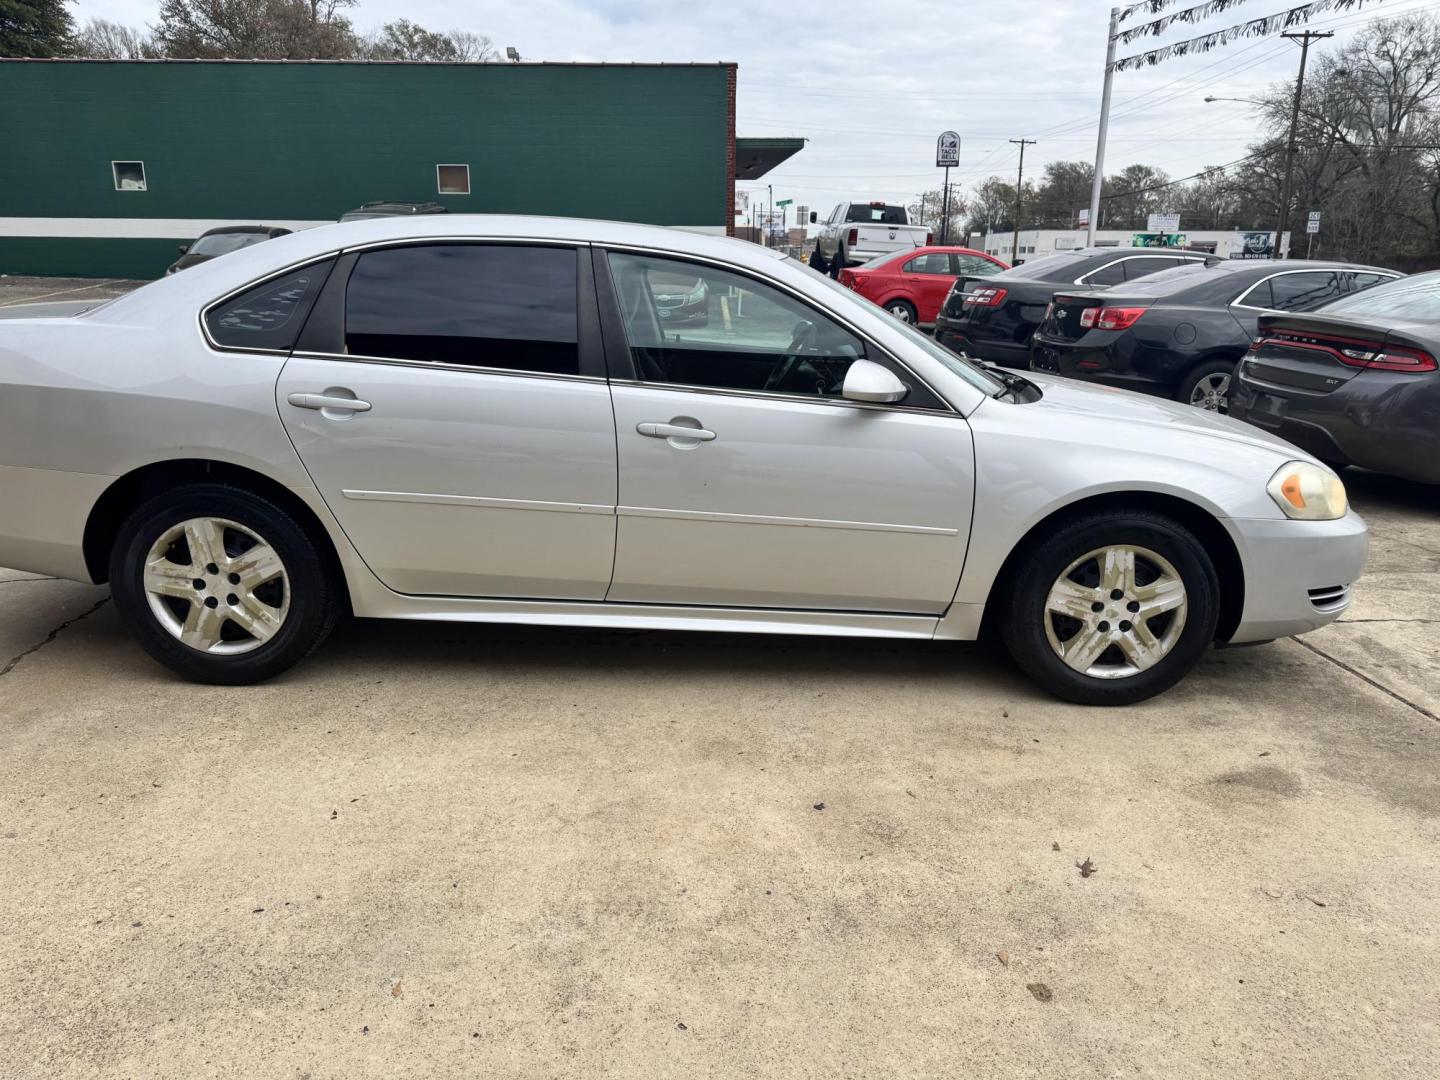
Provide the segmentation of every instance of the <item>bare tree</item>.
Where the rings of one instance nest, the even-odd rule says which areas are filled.
[[[150,34],[125,25],[103,19],[95,18],[88,21],[76,36],[75,55],[86,58],[127,60],[156,58],[163,55],[162,49]]]
[[[446,36],[455,50],[455,59],[470,62],[491,62],[499,60],[500,55],[491,38],[485,35],[469,31],[456,29],[449,32]]]

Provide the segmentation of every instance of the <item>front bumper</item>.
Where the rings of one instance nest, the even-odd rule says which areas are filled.
[[[1311,522],[1277,518],[1230,519],[1226,522],[1238,547],[1245,573],[1245,598],[1240,624],[1229,640],[1233,644],[1271,640],[1314,630],[1336,620],[1350,605],[1350,588],[1363,572],[1368,548],[1368,526],[1352,509],[1344,517],[1333,521]]]

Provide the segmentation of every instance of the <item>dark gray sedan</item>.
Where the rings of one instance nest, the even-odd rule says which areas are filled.
[[[1425,483],[1440,483],[1440,375],[1436,358],[1440,353],[1440,271],[1404,278],[1334,302],[1311,314],[1262,316],[1257,341],[1239,366],[1230,401],[1230,415],[1270,430],[1334,466],[1353,465]]]

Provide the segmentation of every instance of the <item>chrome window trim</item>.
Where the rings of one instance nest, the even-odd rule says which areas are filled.
[[[1361,272],[1339,267],[1309,267],[1275,272],[1255,282],[1241,293],[1229,306],[1243,308],[1247,310],[1265,312],[1282,310],[1242,303],[1254,290],[1278,277],[1302,274],[1332,273],[1338,275],[1346,273]],[[1378,273],[1389,276],[1390,280],[1395,280],[1405,275],[1366,269],[1364,273]],[[1333,300],[1348,294],[1342,290]]]
[[[1192,256],[1188,254],[1169,252],[1165,253],[1133,254],[1116,259],[1082,275],[1072,283],[1078,286],[1087,284],[1089,278],[1113,266],[1128,261],[1145,258],[1178,258],[1185,262],[1202,262],[1207,260],[1210,256],[1200,255]],[[1103,288],[1110,286],[1096,286]]]
[[[905,415],[924,415],[963,418],[954,408],[936,409],[915,406],[905,407],[884,403],[861,402],[840,398],[717,387],[708,387],[617,378],[609,379],[610,385],[730,397],[737,397],[754,400],[812,404],[853,409],[893,412]]]
[[[681,254],[666,249],[633,244],[596,243],[597,247],[606,252],[619,251],[666,257],[678,261],[691,261],[709,265],[757,281],[786,293],[799,302],[832,322],[837,323],[858,338],[868,347],[872,347],[899,366],[945,406],[943,410],[897,405],[882,405],[878,406],[893,411],[962,415],[948,399],[890,349],[884,346],[867,333],[839,314],[819,306],[815,300],[786,283],[714,257],[687,253]],[[638,385],[683,389],[718,390],[766,399],[825,400],[814,396],[789,395],[760,391],[733,391],[726,388],[689,387],[685,384],[663,384],[633,380]],[[632,380],[611,380],[628,383]],[[852,405],[869,404],[845,402]]]
[[[458,364],[436,361],[371,356],[363,354],[345,354],[316,351],[298,351],[288,354],[298,359],[315,359],[447,371],[457,371],[470,373],[605,384],[608,380],[604,377],[578,374],[553,373],[493,367],[482,365]]]

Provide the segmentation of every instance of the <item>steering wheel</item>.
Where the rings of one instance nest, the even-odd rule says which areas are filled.
[[[815,324],[808,320],[801,320],[796,323],[783,362],[774,369],[762,389],[769,391],[779,391],[800,365],[804,352],[815,348],[817,337],[817,329]]]

